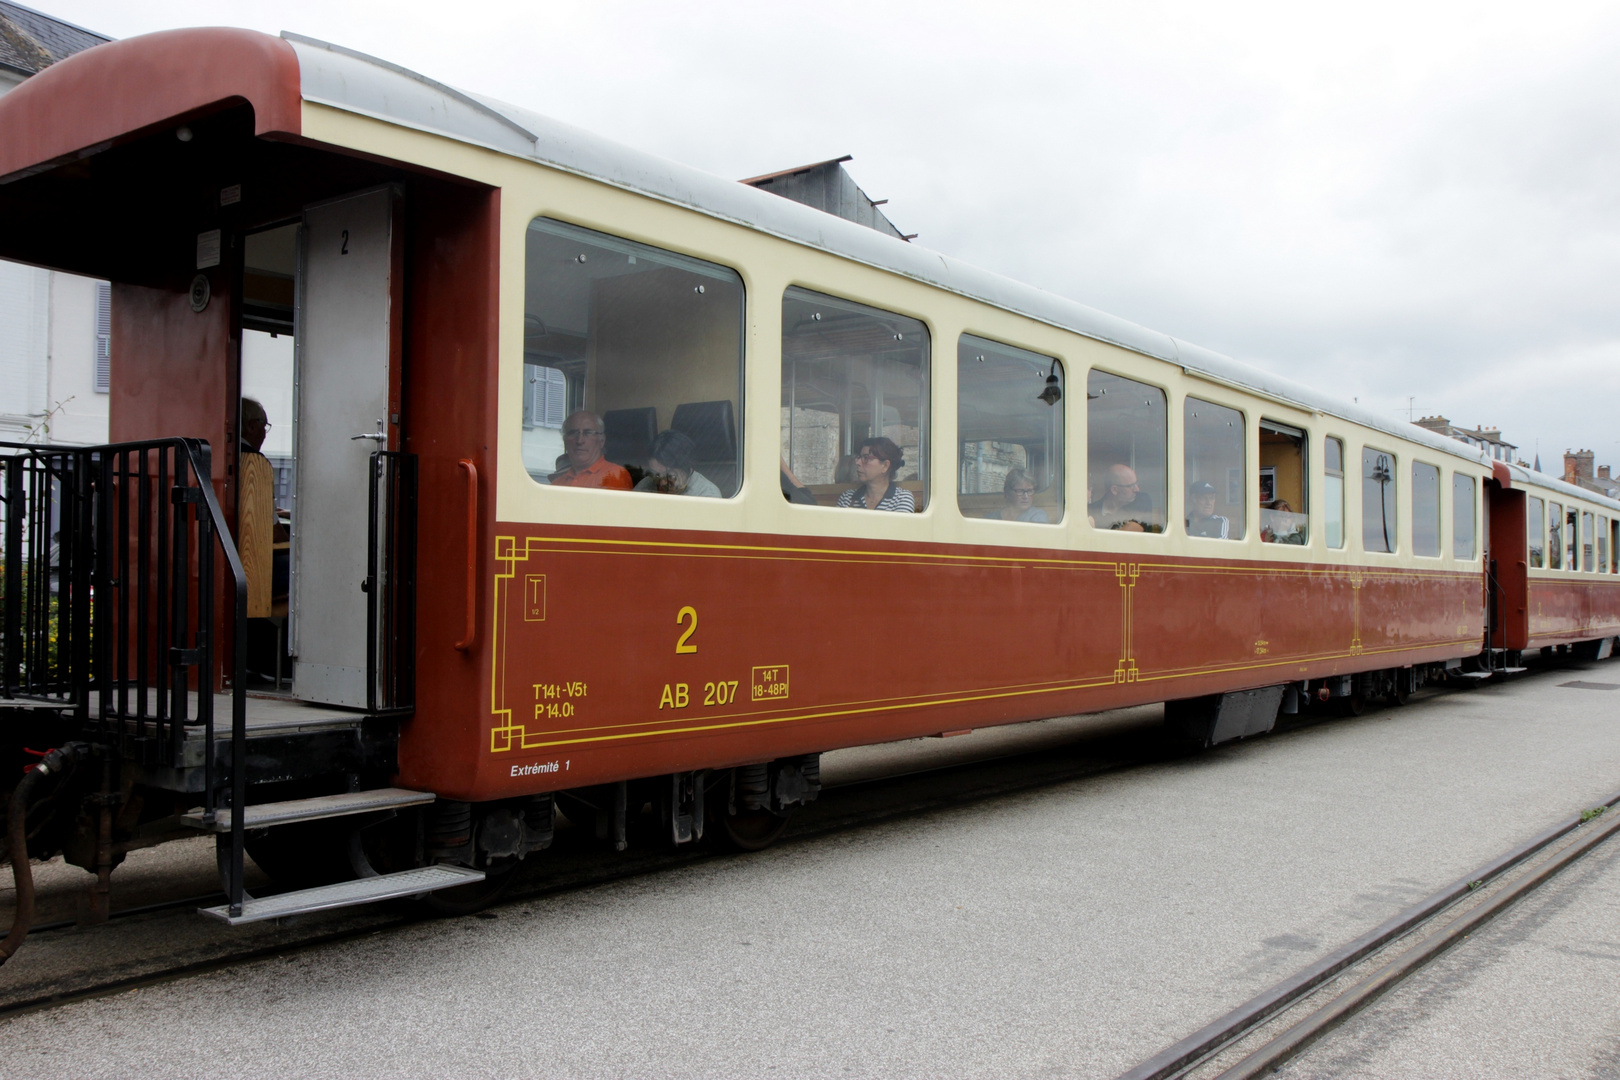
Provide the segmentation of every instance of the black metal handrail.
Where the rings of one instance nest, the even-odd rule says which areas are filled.
[[[211,450],[203,440],[173,438],[87,447],[69,447],[0,443],[5,463],[3,641],[3,695],[41,700],[71,708],[85,729],[118,746],[122,757],[184,769],[188,727],[203,727],[205,810],[211,821],[221,805],[246,805],[246,610],[247,578],[211,482]],[[217,626],[231,626],[231,747],[226,774],[219,774],[213,691]],[[244,850],[243,814],[233,812],[226,886],[233,912],[241,909]],[[215,622],[215,549],[222,554],[231,583],[225,621]],[[196,685],[195,716],[191,707],[192,682]]]

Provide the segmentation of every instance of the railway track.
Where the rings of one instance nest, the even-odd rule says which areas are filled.
[[[1436,892],[1376,928],[1334,950],[1121,1075],[1118,1080],[1246,1080],[1271,1073],[1389,991],[1615,835],[1620,829],[1619,791],[1605,801],[1561,821]]]

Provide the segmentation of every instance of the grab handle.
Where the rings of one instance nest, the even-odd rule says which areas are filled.
[[[465,631],[463,639],[454,644],[455,649],[464,651],[470,649],[474,642],[476,630],[477,562],[478,478],[476,466],[471,459],[461,459],[457,464],[465,471],[467,482],[467,497],[466,538],[467,546]]]

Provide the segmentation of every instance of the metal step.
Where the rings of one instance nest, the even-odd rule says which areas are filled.
[[[244,811],[244,827],[250,829],[265,828],[276,825],[350,815],[430,803],[436,799],[432,793],[396,788],[378,789],[296,800],[248,805]],[[232,809],[219,808],[212,822],[207,821],[205,811],[199,809],[183,815],[182,820],[186,825],[212,832],[229,832],[232,826]]]
[[[435,865],[262,898],[244,900],[242,914],[232,917],[228,905],[199,909],[199,913],[235,926],[256,922],[416,895],[437,890],[475,883],[486,878],[483,871],[458,866]]]
[[[1510,666],[1496,669],[1496,672],[1500,674],[1519,674],[1529,669],[1521,666],[1518,667]]]
[[[1448,672],[1448,674],[1458,677],[1472,679],[1490,679],[1495,672],[1461,671]]]

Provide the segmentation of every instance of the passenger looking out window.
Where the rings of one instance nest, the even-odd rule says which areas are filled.
[[[1396,502],[1396,476],[1393,454],[1365,446],[1362,453],[1363,490],[1361,511],[1362,515],[1363,549],[1368,552],[1394,552],[1396,548],[1397,527]]]
[[[1307,495],[1307,434],[1301,429],[1268,420],[1260,420],[1260,521],[1262,542],[1304,546],[1309,540],[1309,521]]]
[[[697,471],[695,458],[696,446],[692,439],[678,431],[664,430],[654,439],[646,463],[647,475],[635,486],[635,490],[701,497],[721,498],[722,494],[716,485]]]
[[[1545,564],[1545,547],[1546,535],[1545,504],[1542,499],[1530,497],[1527,501],[1528,565],[1532,568],[1543,568]]]
[[[1245,534],[1246,437],[1244,416],[1241,411],[1189,396],[1184,402],[1184,436],[1185,476],[1188,482],[1185,523],[1189,536],[1242,540]]]
[[[726,267],[542,217],[529,223],[525,243],[521,446],[524,469],[539,483],[627,489],[647,475],[652,442],[662,429],[677,432],[693,442],[693,469],[727,498],[739,489],[740,469],[744,293],[739,275]],[[569,437],[569,428],[590,430],[589,435]],[[553,465],[560,450],[568,460]]]
[[[1039,523],[1062,519],[1064,508],[1063,473],[1063,368],[1055,358],[964,334],[958,347],[958,504],[964,516]],[[1011,478],[1016,472],[1022,478],[1015,484]]]
[[[1164,531],[1163,513],[1168,501],[1167,437],[1167,404],[1164,392],[1159,388],[1093,369],[1087,379],[1089,489],[1095,500],[1088,503],[1088,514],[1097,529],[1159,533]]]
[[[988,516],[1004,520],[1038,523],[1049,523],[1049,519],[1044,509],[1033,505],[1033,499],[1036,491],[1034,482],[1024,470],[1015,468],[1008,472],[1004,484],[1003,495],[1007,506]]]
[[[602,418],[595,413],[580,410],[570,415],[564,422],[563,432],[565,464],[549,476],[549,483],[554,486],[584,487],[630,490],[632,486],[631,477],[625,469],[606,460],[603,455],[605,443],[605,429]]]
[[[1200,481],[1193,484],[1188,491],[1188,504],[1187,531],[1190,536],[1226,539],[1231,538],[1231,522],[1227,517],[1215,513],[1217,494],[1215,487],[1207,481]]]
[[[904,466],[904,458],[898,445],[888,438],[881,437],[862,442],[854,461],[854,474],[860,485],[840,494],[837,503],[839,507],[910,513],[915,509],[912,493],[899,486],[892,478]]]
[[[898,449],[887,482],[896,485],[919,510],[926,501],[927,486],[929,334],[920,320],[790,286],[782,300],[781,456],[795,489],[808,489],[823,506],[839,502],[851,482],[866,483],[857,476],[856,451],[880,438]]]

